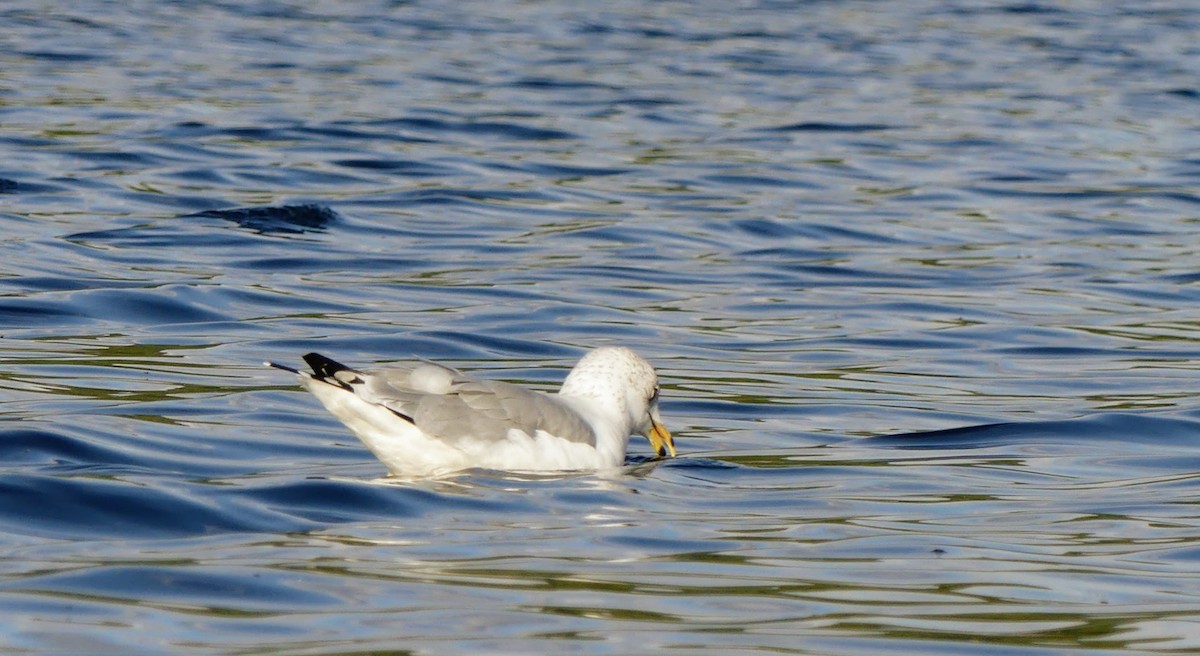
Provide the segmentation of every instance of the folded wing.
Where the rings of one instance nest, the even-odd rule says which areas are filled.
[[[306,356],[318,377],[358,395],[362,400],[384,407],[412,423],[424,433],[451,444],[465,440],[494,441],[506,439],[510,430],[515,429],[533,437],[541,431],[565,440],[595,446],[595,436],[590,426],[574,411],[559,399],[504,382],[476,379],[448,367],[426,362],[408,366],[395,366],[360,372],[345,368],[319,355],[311,360]]]

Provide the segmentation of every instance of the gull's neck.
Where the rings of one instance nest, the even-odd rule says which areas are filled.
[[[612,466],[620,466],[624,461],[631,431],[628,418],[613,401],[598,398],[593,394],[573,394],[569,389],[565,389],[557,395],[567,405],[582,417],[591,428],[596,440],[595,446],[602,458]]]

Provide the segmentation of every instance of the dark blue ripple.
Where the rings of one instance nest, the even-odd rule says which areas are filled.
[[[869,232],[832,224],[816,224],[795,219],[791,220],[760,218],[739,219],[731,222],[736,229],[751,235],[772,239],[801,237],[814,239],[821,242],[842,241],[848,240],[884,244],[901,243],[901,240],[889,235]],[[766,249],[755,249],[760,252]]]
[[[1054,443],[1078,443],[1083,448],[1094,448],[1097,441],[1126,442],[1130,444],[1168,446],[1193,450],[1200,449],[1200,422],[1181,418],[1121,413],[1105,413],[1078,419],[1049,421],[1009,422],[897,435],[863,438],[864,442],[874,445],[913,449],[981,448],[1019,444]]]
[[[325,479],[306,479],[273,486],[238,492],[237,496],[252,500],[277,512],[319,523],[336,523],[365,520],[382,516],[397,518],[414,516],[421,513],[420,504],[412,501],[403,489],[391,486],[341,482]]]
[[[1200,271],[1190,273],[1178,274],[1163,276],[1162,279],[1168,282],[1187,285],[1193,283],[1200,282]]]
[[[408,177],[425,177],[448,176],[457,172],[448,167],[412,160],[385,158],[349,158],[345,159],[333,160],[333,164],[349,168],[362,169],[385,172]]]
[[[57,465],[67,463],[96,463],[101,462],[112,463],[121,462],[127,458],[119,450],[109,447],[105,447],[89,441],[46,430],[30,429],[17,429],[0,432],[0,462],[8,466],[19,464]]]
[[[1180,98],[1184,98],[1190,100],[1195,100],[1200,99],[1200,89],[1192,88],[1174,88],[1162,92],[1163,94]]]
[[[540,201],[549,202],[559,200],[559,197],[546,191],[522,191],[497,189],[439,188],[441,189],[413,189],[396,194],[391,204],[395,206],[424,205],[472,205],[484,201]]]
[[[797,189],[819,189],[821,185],[790,177],[742,174],[720,174],[705,176],[701,179],[707,182],[740,187],[773,187]]]
[[[73,324],[72,317],[82,317],[81,313],[64,306],[60,303],[51,300],[35,299],[16,299],[6,298],[0,304],[0,324],[6,327],[25,326],[39,326],[51,322],[57,325]]]
[[[204,307],[209,302],[199,289],[183,285],[173,285],[154,289],[102,289],[80,292],[72,295],[70,307],[88,316],[107,319],[124,324],[160,324],[234,321],[235,317]]]
[[[612,85],[582,79],[542,76],[528,76],[509,82],[505,86],[530,89],[561,89],[572,90],[585,89],[618,90],[619,88]]]
[[[72,63],[80,63],[102,61],[108,59],[109,55],[103,52],[91,51],[87,52],[75,51],[53,50],[26,50],[14,53],[24,57],[55,62]]]
[[[493,169],[521,171],[560,178],[578,178],[600,176],[609,176],[629,173],[632,169],[625,168],[582,166],[553,163],[542,163],[530,161],[522,161],[518,162],[507,162],[496,164]]]
[[[0,524],[6,532],[66,539],[183,537],[223,532],[251,530],[255,525],[252,519],[240,519],[236,513],[224,512],[193,496],[173,491],[169,486],[157,485],[150,494],[146,485],[97,476],[57,476],[8,472],[0,481]]]
[[[132,258],[150,261],[170,256],[171,249],[178,248],[181,243],[192,249],[226,247],[230,248],[245,245],[248,238],[234,231],[212,231],[206,234],[199,234],[195,231],[188,232],[173,226],[154,225],[156,226],[137,226],[76,233],[64,236],[64,240],[76,243],[90,245],[97,243],[106,243],[111,246],[118,246],[129,251]]]
[[[271,519],[276,522],[290,521],[316,525],[378,520],[381,516],[391,520],[466,511],[519,514],[533,511],[532,502],[526,499],[503,496],[474,496],[462,494],[449,494],[412,484],[310,477],[283,481],[254,479],[248,485],[238,484],[212,488],[213,498],[232,509],[254,507],[263,518],[292,518],[288,520]]]
[[[428,339],[448,345],[456,344],[482,350],[483,353],[502,354],[514,354],[532,357],[563,357],[577,354],[573,350],[551,342],[534,338],[517,338],[481,333],[470,333],[459,331],[416,331],[409,334],[418,337]]]
[[[335,606],[342,601],[339,597],[313,590],[309,585],[297,584],[297,576],[293,573],[244,568],[230,565],[207,566],[156,563],[148,565],[113,565],[52,573],[34,577],[23,577],[18,583],[5,586],[9,590],[46,592],[90,598],[97,597],[137,600],[139,604],[148,602],[174,604],[189,607],[205,606],[212,612],[217,609],[234,607],[244,613],[248,608],[263,612],[294,612],[297,608]]]
[[[217,218],[236,223],[242,227],[264,234],[280,233],[289,234],[298,234],[313,231],[323,231],[331,224],[339,220],[340,216],[332,209],[321,205],[308,204],[304,205],[238,208],[218,210],[209,210],[185,215],[181,218],[201,217],[206,218]]]
[[[1065,14],[1064,10],[1060,8],[1041,3],[1027,2],[1029,3],[1019,3],[1008,5],[1002,5],[991,10],[993,11],[1014,14]]]
[[[385,123],[394,127],[428,132],[437,132],[500,137],[524,141],[544,141],[574,139],[578,136],[566,131],[533,127],[516,123],[490,120],[464,120],[456,121],[421,117],[391,119]]]
[[[29,195],[33,194],[58,192],[63,191],[66,187],[62,185],[49,184],[41,182],[32,182],[25,180],[17,180],[5,178],[0,178],[0,194],[16,194]]]
[[[768,130],[779,132],[807,132],[830,133],[856,133],[871,132],[896,129],[902,126],[877,123],[846,123],[810,121],[812,122],[801,122],[773,127]]]
[[[132,168],[146,168],[157,165],[161,165],[166,162],[166,158],[145,152],[97,151],[90,151],[78,150],[68,154],[84,161],[91,162],[95,167],[114,170]]]

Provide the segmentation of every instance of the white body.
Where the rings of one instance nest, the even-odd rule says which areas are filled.
[[[474,379],[455,370],[429,363],[367,371],[355,371],[314,353],[305,356],[315,373],[299,373],[300,381],[380,459],[394,475],[432,476],[473,468],[534,472],[608,469],[623,466],[630,435],[635,432],[647,435],[660,453],[675,451],[668,431],[662,428],[657,411],[657,376],[647,362],[627,348],[604,347],[590,352],[574,367],[558,394],[548,395],[500,382]]]
[[[509,429],[505,439],[499,441],[463,440],[453,446],[420,430],[413,424],[401,419],[385,407],[364,401],[354,394],[308,377],[303,383],[335,417],[342,421],[393,474],[422,475],[437,475],[472,468],[519,471],[587,470],[619,467],[624,463],[629,434],[618,435],[610,429],[597,446],[569,441],[539,430],[531,435],[517,429]]]

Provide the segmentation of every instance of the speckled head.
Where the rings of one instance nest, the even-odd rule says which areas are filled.
[[[659,415],[658,404],[659,389],[656,372],[646,360],[626,347],[601,347],[591,351],[578,362],[562,385],[559,395],[593,401],[602,411],[624,420],[630,432],[645,435],[660,456],[676,454],[671,434],[663,426]]]

